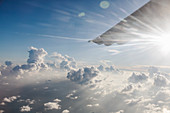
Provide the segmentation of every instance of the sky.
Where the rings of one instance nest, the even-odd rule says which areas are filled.
[[[93,43],[89,43],[87,41],[95,38],[100,35],[133,12],[145,4],[149,0],[108,0],[106,3],[101,0],[51,0],[50,2],[45,0],[9,0],[1,0],[0,7],[0,35],[0,51],[1,53],[0,58],[0,62],[3,63],[6,59],[11,60],[18,63],[24,62],[27,57],[28,53],[24,52],[30,47],[33,46],[39,48],[43,48],[48,51],[49,55],[54,52],[58,52],[63,54],[67,54],[73,57],[78,60],[94,64],[102,60],[110,60],[119,65],[125,65],[134,60],[129,57],[129,61],[120,62],[120,60],[128,55],[120,55],[114,56],[119,52],[111,50],[104,46],[99,46]],[[135,55],[135,52],[129,54]],[[137,58],[136,62],[141,58]],[[127,47],[124,48],[127,49]]]
[[[153,0],[135,13],[132,13],[149,1],[147,0],[109,0],[105,1],[101,0],[14,0],[0,0],[0,113],[21,113],[25,112],[36,113],[170,113],[170,58],[169,31],[170,15],[169,0]],[[108,41],[112,43],[107,47]],[[121,44],[118,42],[126,42]]]

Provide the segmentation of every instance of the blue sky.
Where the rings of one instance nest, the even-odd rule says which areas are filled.
[[[121,58],[118,56],[116,57],[109,52],[106,47],[86,42],[90,39],[94,39],[120,21],[120,19],[126,17],[147,2],[149,0],[107,0],[110,4],[109,8],[104,9],[100,7],[101,0],[49,0],[51,1],[43,0],[3,0],[0,5],[0,40],[0,62],[7,60],[11,60],[17,62],[24,62],[28,55],[26,52],[31,45],[37,48],[43,48],[50,54],[55,51],[63,54],[67,54],[73,57],[78,60],[90,62],[94,63],[103,60],[111,60],[116,63],[122,65],[124,65],[120,63]],[[122,9],[126,11],[129,14],[125,14]],[[77,16],[82,13],[86,15],[81,16]],[[129,63],[128,62],[121,62],[123,63]],[[71,39],[75,37],[77,39]]]

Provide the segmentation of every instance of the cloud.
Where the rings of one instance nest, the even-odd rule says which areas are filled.
[[[56,53],[56,52],[52,54],[51,57],[52,58],[54,58],[57,62],[57,64],[59,64],[60,69],[67,70],[68,71],[74,69],[78,68],[77,67],[77,65],[75,59],[67,55],[64,56],[59,53]],[[53,67],[56,67],[56,65],[54,62]]]
[[[27,105],[28,106],[22,106],[20,109],[21,112],[27,112],[31,111],[32,108],[31,107]]]
[[[49,110],[58,109],[56,110],[61,109],[61,105],[59,105],[59,101],[60,102],[62,101],[58,99],[54,99],[56,100],[53,100],[53,102],[44,103],[45,109],[45,110]]]
[[[147,80],[148,78],[148,76],[143,73],[139,74],[137,74],[133,73],[128,79],[129,82],[134,83],[143,82]]]
[[[30,105],[30,104],[34,104],[35,102],[35,100],[28,99],[24,100],[25,99],[21,99],[16,102],[24,102]]]
[[[158,104],[159,102],[161,105],[162,101],[164,104],[170,104],[169,100],[170,100],[169,94],[170,96],[170,90],[161,90],[157,91],[157,93],[155,95],[154,99],[152,100],[156,101],[154,102]]]
[[[55,58],[55,60],[57,60],[58,62],[62,62],[60,61],[65,60],[65,57],[59,53],[55,52],[51,55],[51,58]]]
[[[154,85],[158,87],[164,87],[168,85],[169,83],[169,81],[165,76],[161,75],[156,75],[156,77],[154,79]]]
[[[1,102],[0,105],[4,106],[5,104],[5,102]]]
[[[89,80],[96,76],[98,76],[99,72],[96,68],[92,67],[88,68],[89,67],[85,67],[82,69],[77,70],[79,71],[72,70],[67,74],[67,78],[74,82],[81,84],[87,83]]]
[[[69,110],[65,109],[67,110],[63,110],[62,113],[69,113]]]
[[[122,90],[122,92],[126,92],[133,91],[131,90],[135,87],[131,84],[129,85]]]
[[[78,98],[78,96],[76,96],[72,93],[69,94],[65,97],[73,100],[79,99]]]
[[[154,112],[161,113],[164,111],[169,111],[170,107],[170,99],[169,97],[170,93],[169,80],[170,78],[168,73],[164,73],[159,71],[156,67],[145,68],[145,72],[138,74],[140,73],[129,71],[123,71],[125,72],[120,74],[116,73],[121,71],[115,68],[115,66],[101,65],[98,67],[85,67],[77,69],[70,66],[72,62],[77,62],[71,57],[66,55],[62,55],[58,53],[50,57],[55,59],[54,65],[55,69],[62,69],[63,74],[59,73],[59,74],[55,73],[52,75],[58,75],[53,77],[57,79],[62,75],[65,74],[66,67],[61,68],[60,66],[65,66],[69,64],[70,71],[64,76],[62,76],[66,82],[70,82],[66,78],[66,76],[71,81],[81,84],[87,84],[81,87],[89,89],[85,91],[91,91],[87,93],[87,95],[83,94],[83,98],[89,102],[83,101],[84,106],[87,110],[87,108],[100,106],[105,109],[106,113],[119,113],[123,112],[130,113],[141,113],[143,112],[150,113]],[[48,73],[52,74],[50,70],[47,70],[47,74],[46,72],[41,73],[41,69],[45,69],[40,65],[42,64],[46,65],[45,61],[45,55],[43,58],[40,53],[40,57],[31,57],[27,58],[35,62],[19,65],[15,65],[11,63],[11,65],[1,65],[0,68],[2,75],[6,75],[3,73],[11,73],[18,72],[18,79],[22,78],[23,73],[35,72],[39,75],[44,75],[43,81],[46,81],[47,85],[41,87],[44,92],[44,88],[50,90],[51,86],[47,84],[54,82],[54,80],[46,76]],[[61,100],[57,99],[49,102],[48,101],[44,103],[44,110],[61,109],[57,111],[64,112],[69,112],[69,111],[62,109],[60,104]],[[65,100],[73,99],[77,99],[81,101],[82,95],[75,91],[65,92]],[[26,106],[21,107],[25,112],[30,108],[31,111],[32,104],[36,104],[35,100],[27,99],[21,99],[16,102],[23,102]],[[9,102],[14,102],[20,97],[16,96],[12,96],[10,97],[6,97],[2,100],[1,105],[7,106]],[[32,79],[29,79],[25,81],[35,79],[30,83],[40,83],[36,76],[32,77],[27,76]],[[5,80],[9,77],[2,77],[1,84],[7,83]],[[37,54],[38,49],[33,48],[28,51],[32,50]],[[62,61],[70,62],[61,65]],[[74,109],[74,104],[70,107]],[[48,63],[48,69],[51,67]],[[91,87],[85,87],[89,85]],[[32,60],[35,58],[37,60]],[[8,81],[9,85],[11,83]],[[90,97],[92,99],[87,99]],[[23,82],[23,78],[21,81]]]
[[[104,72],[110,72],[119,73],[123,73],[118,69],[117,69],[113,66],[108,66],[104,67],[103,65],[99,65],[101,66],[97,67],[98,70]]]
[[[100,105],[98,104],[89,104],[85,106],[89,107],[98,107]]]
[[[21,67],[24,69],[30,68],[32,65],[32,64],[37,66],[37,67],[41,66],[39,67],[45,68],[46,66],[46,64],[44,62],[44,58],[48,53],[42,48],[38,49],[34,47],[30,47],[30,50],[28,51],[29,53],[29,59],[27,61],[28,65],[22,65]]]
[[[47,53],[43,48],[39,49],[38,49],[34,47],[30,47],[30,50],[28,51],[29,53],[29,57],[27,61],[27,64],[18,65],[14,66],[12,66],[12,62],[10,61],[5,61],[6,66],[3,66],[3,64],[0,68],[1,74],[3,76],[7,76],[12,75],[16,76],[24,74],[25,72],[34,71],[38,71],[46,69],[48,69],[47,63],[46,65],[44,62],[44,58],[47,54]],[[21,75],[20,78],[22,78]]]
[[[73,100],[78,99],[78,96],[75,96],[75,94],[77,91],[78,90],[74,90],[65,97]]]
[[[3,100],[3,102],[7,102],[10,103],[14,101],[19,98],[21,97],[19,96],[13,96],[9,97],[5,97]]]

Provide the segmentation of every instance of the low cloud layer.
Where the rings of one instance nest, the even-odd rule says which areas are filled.
[[[19,85],[25,91],[22,85],[17,83],[24,83],[30,80],[34,87],[31,87],[31,91],[28,90],[29,94],[30,92],[39,91],[42,95],[49,94],[49,99],[48,96],[43,100],[36,98],[29,97],[23,98],[19,96],[4,96],[1,101],[0,106],[5,107],[15,103],[22,104],[17,108],[22,112],[34,112],[36,104],[38,105],[41,101],[41,107],[44,108],[43,111],[50,112],[50,110],[55,110],[56,112],[67,113],[75,111],[81,111],[80,107],[76,107],[81,104],[84,111],[83,113],[89,110],[90,112],[107,113],[161,113],[170,111],[170,78],[169,74],[164,72],[160,72],[157,67],[149,67],[145,72],[121,71],[114,66],[102,66],[104,65],[97,66],[77,67],[74,59],[66,55],[62,55],[58,53],[54,54],[49,58],[55,59],[53,63],[46,63],[45,58],[47,52],[43,49],[37,49],[32,47],[29,51],[29,57],[26,64],[18,65],[13,64],[11,61],[6,61],[5,64],[0,66],[0,70],[2,75],[1,79],[1,89],[5,88],[11,84],[8,79],[11,74],[16,76],[14,84],[19,90]],[[28,76],[26,79],[25,73],[31,73],[32,76]],[[33,75],[44,75],[38,78]],[[62,85],[59,82],[64,81]],[[50,75],[54,77],[50,79]],[[61,99],[53,99],[57,97]],[[47,70],[45,72],[41,70]],[[62,76],[64,79],[60,79]],[[39,81],[40,78],[43,81]],[[70,85],[66,85],[67,82]],[[4,89],[5,91],[9,89]],[[64,73],[58,72],[60,71]],[[12,81],[14,81],[12,77]],[[55,95],[55,97],[51,96]]]

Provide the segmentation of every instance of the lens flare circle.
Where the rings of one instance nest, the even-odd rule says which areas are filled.
[[[111,4],[107,1],[101,1],[100,3],[100,7],[104,9],[107,9],[110,5]]]

